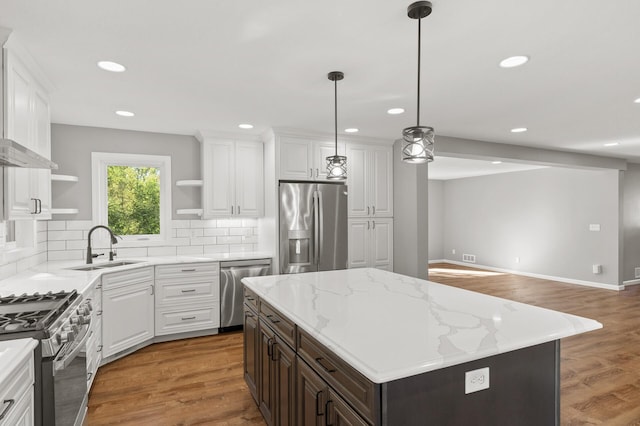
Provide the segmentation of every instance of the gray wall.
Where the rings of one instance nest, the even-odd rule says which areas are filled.
[[[640,164],[628,164],[628,169],[624,172],[623,197],[623,214],[624,220],[623,224],[624,244],[623,271],[623,281],[635,280],[635,268],[640,266]]]
[[[619,172],[615,170],[588,170],[550,168],[528,171],[445,181],[444,186],[444,209],[445,215],[444,258],[461,261],[463,253],[474,254],[478,264],[544,275],[615,285],[619,284]],[[603,273],[596,275],[592,273],[592,264],[603,264]],[[601,232],[589,232],[589,224],[600,224]],[[517,264],[515,257],[521,258]]]
[[[192,136],[176,135],[57,124],[52,124],[52,160],[59,164],[59,169],[53,173],[79,176],[79,183],[52,182],[52,204],[54,208],[77,208],[80,212],[76,215],[56,215],[53,219],[74,220],[92,220],[91,175],[91,152],[107,152],[164,155],[171,156],[172,166],[172,219],[194,219],[198,216],[175,215],[176,209],[201,208],[201,187],[175,187],[175,180],[201,179],[200,162],[200,143]]]
[[[428,215],[429,219],[428,236],[428,245],[429,251],[428,256],[429,260],[441,260],[445,258],[444,253],[444,223],[445,219],[444,202],[444,181],[434,180],[428,180]]]
[[[402,141],[396,141],[393,148],[394,161],[393,165],[394,205],[394,254],[393,259],[395,272],[419,278],[427,278],[428,268],[428,188],[427,165],[418,165],[408,164],[401,161]]]

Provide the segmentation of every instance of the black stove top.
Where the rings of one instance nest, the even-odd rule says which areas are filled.
[[[36,293],[29,295],[25,294],[18,296],[13,295],[6,297],[0,297],[0,335],[13,333],[46,330],[64,311],[78,296],[76,290],[69,292],[60,291],[56,293],[50,292],[43,294]]]

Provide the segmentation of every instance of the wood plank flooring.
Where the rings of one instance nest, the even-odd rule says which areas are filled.
[[[596,319],[604,324],[603,329],[562,340],[561,389],[561,425],[640,425],[640,285],[621,292],[591,288],[446,264],[435,264],[430,266],[430,280],[483,293]],[[262,418],[244,382],[242,371],[242,334],[235,333],[156,344],[143,349],[134,354],[100,368],[89,398],[87,425],[264,425]]]

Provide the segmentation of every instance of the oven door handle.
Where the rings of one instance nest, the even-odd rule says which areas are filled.
[[[90,322],[87,327],[86,331],[80,340],[73,342],[72,350],[66,351],[65,349],[61,355],[61,359],[56,358],[53,362],[53,375],[55,376],[56,372],[65,369],[75,358],[84,347],[90,336],[91,337]]]

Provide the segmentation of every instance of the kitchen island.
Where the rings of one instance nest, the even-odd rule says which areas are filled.
[[[603,327],[596,321],[375,269],[352,269],[314,273],[245,278],[245,379],[268,424],[457,425],[548,425],[559,424],[559,387],[560,339]]]

